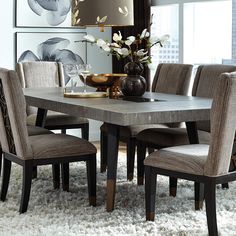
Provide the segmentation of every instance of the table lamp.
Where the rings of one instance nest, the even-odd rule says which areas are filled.
[[[127,26],[134,25],[133,1],[134,0],[72,0],[72,26],[96,26],[100,27],[100,30],[103,31],[105,26]]]

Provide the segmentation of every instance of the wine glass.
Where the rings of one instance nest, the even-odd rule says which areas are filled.
[[[90,73],[91,65],[89,64],[79,64],[78,67],[79,70],[82,77],[83,77],[84,87],[83,92],[85,93],[87,92],[86,85],[86,79],[87,77]]]
[[[74,78],[78,76],[77,65],[75,64],[65,64],[64,67],[66,73],[70,78],[71,89],[71,93],[75,92],[74,91]]]

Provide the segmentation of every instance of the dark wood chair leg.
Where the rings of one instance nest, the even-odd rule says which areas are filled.
[[[169,195],[175,197],[176,197],[177,191],[177,180],[178,182],[177,178],[169,177]]]
[[[96,206],[96,157],[95,157],[90,160],[86,162],[87,172],[88,185],[89,201],[89,205]]]
[[[66,129],[61,129],[61,133],[64,134],[66,134]]]
[[[8,160],[3,157],[3,169],[2,178],[1,195],[1,201],[5,201],[8,189],[10,177],[11,169],[11,161]]]
[[[83,139],[88,140],[89,140],[89,124],[88,123],[84,124],[84,125],[81,129],[81,134]]]
[[[37,178],[37,166],[34,166],[33,168],[33,172],[32,177],[33,179]]]
[[[229,189],[229,184],[228,183],[224,183],[223,185],[222,183],[222,189]]]
[[[156,177],[157,175],[152,171],[152,167],[146,166],[145,167],[145,196],[146,214],[146,220],[150,221],[154,221],[155,215],[155,207],[156,189]]]
[[[195,194],[195,210],[199,210],[202,209],[204,197],[204,185],[199,183],[194,182]],[[197,123],[195,122],[186,122],[186,125],[189,141],[190,144],[198,144],[199,142],[198,134],[197,129]]]
[[[134,138],[130,138],[127,143],[127,180],[131,181],[133,180],[134,170],[135,153],[136,143],[136,139]]]
[[[53,181],[53,185],[54,189],[59,189],[60,187],[60,164],[53,164],[52,167]]]
[[[156,150],[154,148],[148,147],[148,154],[150,154],[154,152]]]
[[[143,185],[144,183],[144,163],[143,163],[145,158],[146,152],[146,147],[142,142],[138,142],[137,145],[137,165],[138,185]]]
[[[208,184],[207,182],[205,188],[205,193],[206,211],[207,218],[208,232],[209,236],[214,236],[218,235],[217,225],[216,212],[216,191],[215,189],[216,187],[214,182],[209,180]]]
[[[22,213],[26,212],[28,207],[29,200],[31,187],[32,180],[33,166],[33,162],[32,160],[28,160],[24,162],[23,169],[23,174],[22,187],[22,191],[20,207],[19,212]]]
[[[102,173],[106,171],[107,167],[107,135],[103,132],[101,130],[100,137],[100,149],[101,153],[100,157],[101,155],[100,164],[100,172]]]
[[[195,210],[199,210],[203,208],[204,194],[204,184],[202,183],[194,182],[195,198]]]
[[[62,187],[63,191],[65,191],[69,192],[69,163],[62,163],[61,166],[61,171],[62,183]]]

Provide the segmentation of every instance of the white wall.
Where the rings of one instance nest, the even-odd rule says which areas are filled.
[[[13,25],[14,19],[14,15],[13,2],[11,1],[5,1],[4,3],[4,7],[0,7],[0,30],[1,34],[0,53],[0,67],[5,67],[11,69],[13,68],[14,52],[14,34],[15,30]]]
[[[18,32],[80,32],[85,32],[87,29],[83,29],[47,28],[15,28],[15,0],[11,1],[4,1],[4,5],[0,9],[0,30],[1,34],[0,45],[0,67],[11,69],[15,69],[15,33]],[[99,51],[99,49],[94,46],[92,47],[88,45],[87,52],[87,57],[88,61],[92,66],[92,71],[98,73],[109,73],[112,71],[112,67],[111,58],[104,54]],[[104,33],[99,32],[99,28],[88,28],[86,33],[92,34],[97,37],[110,40],[111,30],[110,28],[105,29]],[[99,128],[101,123],[93,121],[90,124],[90,140],[99,140]],[[74,130],[73,133],[77,135],[77,131]]]
[[[112,61],[110,56],[108,57],[106,53],[102,52],[99,48],[94,45],[93,46],[89,45],[88,45],[87,49],[88,61],[92,66],[92,69],[93,73],[111,73],[112,71]],[[87,34],[91,34],[97,38],[102,38],[105,40],[111,40],[111,29],[109,28],[105,28],[105,32],[100,32],[98,28],[87,28]],[[99,127],[100,127],[102,123],[97,121],[90,121],[90,137],[89,137],[91,141],[98,140],[100,139],[100,131]]]

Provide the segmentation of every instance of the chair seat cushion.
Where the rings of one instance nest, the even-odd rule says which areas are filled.
[[[33,126],[28,125],[27,127],[28,133],[29,136],[38,135],[46,134],[50,134],[54,132],[51,132],[51,131],[41,127]]]
[[[200,175],[204,175],[204,166],[208,156],[209,145],[201,144],[194,144],[192,145],[187,145],[177,146],[166,148],[161,149],[152,153],[144,160],[144,164],[148,166],[156,167],[165,169],[175,171],[192,174]]]
[[[33,158],[36,159],[55,158],[59,157],[76,156],[82,155],[95,154],[97,151],[95,146],[91,143],[86,140],[69,135],[61,134],[46,134],[44,135],[31,136],[30,135],[29,140],[31,144],[33,153]]]
[[[164,124],[145,124],[141,125],[137,125],[125,126],[121,126],[120,129],[120,135],[121,139],[123,137],[129,138],[127,137],[136,137],[138,134],[139,133],[144,130],[154,128],[168,128],[168,126]],[[105,124],[103,124],[100,129],[104,132],[107,133],[107,125]]]
[[[150,144],[150,146],[155,146],[161,148],[167,147],[174,146],[189,144],[189,138],[188,140],[187,130],[184,128],[156,128],[152,129],[148,129],[141,132],[137,135],[137,140]],[[210,142],[210,133],[204,131],[198,130],[199,143],[204,144],[209,144]]]
[[[80,117],[72,116],[66,114],[60,113],[53,113],[55,112],[47,114],[46,122],[45,123],[45,127],[51,127],[62,126],[66,125],[70,126],[74,125],[74,126],[88,123],[89,122],[88,119]],[[27,117],[27,124],[30,125],[35,125],[36,119],[36,114],[32,114]]]

